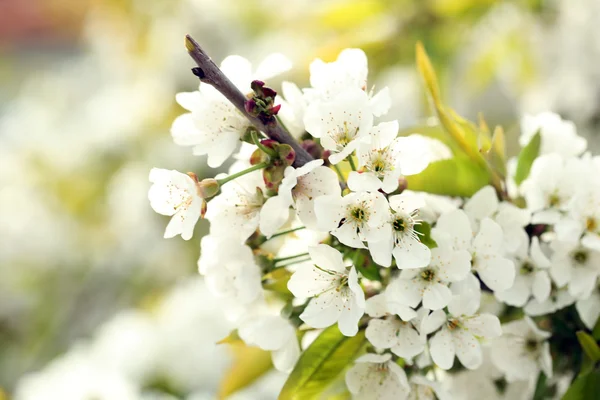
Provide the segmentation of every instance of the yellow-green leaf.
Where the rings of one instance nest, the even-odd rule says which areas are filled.
[[[416,57],[417,67],[421,76],[422,76],[428,92],[436,105],[441,103],[439,88],[437,77],[434,69],[422,43],[417,41],[416,48]]]
[[[248,386],[253,383],[259,378],[272,369],[272,364],[270,352],[261,349],[257,347],[251,347],[247,346],[242,342],[230,344],[233,355],[233,361],[231,366],[224,376],[221,381],[218,395],[219,399],[224,399],[228,396]]]
[[[217,342],[217,344],[233,344],[242,343],[242,341],[238,333],[237,329],[231,331],[229,335],[222,339]]]
[[[540,132],[537,132],[532,138],[528,144],[522,149],[518,157],[517,166],[516,172],[514,178],[517,185],[520,185],[529,175],[532,165],[534,161],[538,156],[540,151],[541,143],[541,137]]]
[[[320,398],[318,397],[358,355],[365,343],[365,333],[361,330],[355,337],[345,337],[335,325],[324,330],[301,356],[285,384],[279,396],[279,400],[308,400]]]
[[[480,189],[489,183],[490,179],[489,172],[484,168],[474,163],[464,155],[431,163],[426,169],[417,175],[407,176],[408,186],[409,190],[426,192],[434,194],[453,196],[470,197]]]
[[[414,230],[419,234],[419,240],[429,248],[433,248],[437,247],[437,243],[435,241],[431,236],[431,225],[427,222],[423,221],[414,226]]]
[[[286,297],[293,297],[293,296],[287,287],[287,284],[291,276],[291,272],[284,268],[279,268],[267,274],[263,278],[263,287],[264,289],[276,292]]]
[[[578,331],[576,334],[580,344],[586,355],[591,359],[593,363],[595,363],[600,360],[600,348],[597,343],[593,337],[583,331]]]
[[[597,400],[598,393],[600,393],[600,370],[596,370],[586,374],[580,374],[573,382],[561,400]]]

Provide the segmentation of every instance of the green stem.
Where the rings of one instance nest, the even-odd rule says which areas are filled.
[[[269,238],[269,240],[274,238],[277,237],[281,236],[297,231],[307,228],[303,226],[302,226],[300,227],[299,227],[291,229],[277,233],[273,235]]]
[[[257,164],[247,169],[231,175],[219,180],[217,180],[220,186],[224,185],[226,183],[251,172],[262,169],[268,166],[269,166],[269,162],[264,162]]]
[[[262,151],[268,155],[273,158],[277,156],[277,154],[274,150],[263,145],[258,137],[257,131],[253,131],[251,134],[252,139],[256,146]]]
[[[299,263],[309,261],[310,259],[310,257],[306,257],[308,258],[297,259],[299,260],[294,260],[291,262],[275,266],[270,270],[274,270],[287,267],[288,266]]]
[[[337,164],[333,165],[333,166],[335,170],[338,175],[341,182],[345,182],[345,179],[341,170]]]
[[[302,254],[298,254],[290,256],[279,258],[277,258],[273,259],[273,262],[276,263],[284,261],[289,260],[300,257],[307,256],[310,254],[308,253],[300,253]]]
[[[349,155],[347,158],[348,161],[352,170],[355,171],[357,170],[356,166],[352,157],[352,155]]]

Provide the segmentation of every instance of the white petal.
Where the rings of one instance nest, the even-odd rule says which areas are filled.
[[[435,331],[441,327],[447,320],[446,313],[442,310],[437,310],[429,314],[424,317],[421,323],[420,329],[423,334],[427,335]]]
[[[444,328],[437,333],[430,339],[429,344],[430,354],[435,364],[446,371],[451,368],[454,362],[455,350],[452,336],[448,330]]]
[[[367,339],[373,346],[384,349],[390,348],[396,346],[398,343],[397,331],[401,322],[393,319],[372,319],[369,323],[365,333]]]
[[[260,223],[259,228],[262,234],[269,238],[283,226],[289,218],[289,210],[290,204],[285,199],[280,196],[275,196],[267,199],[260,212]]]
[[[435,283],[427,286],[423,294],[423,307],[432,310],[437,310],[442,308],[448,305],[452,296],[450,289],[446,286],[439,283]]]
[[[397,335],[397,345],[392,348],[392,352],[403,358],[411,358],[423,352],[425,346],[424,339],[407,323],[403,323],[404,325],[400,329]]]
[[[513,284],[515,276],[515,268],[513,262],[508,259],[496,256],[489,255],[477,256],[476,267],[477,273],[485,284],[494,291],[503,291],[509,289]]]
[[[387,113],[391,106],[391,97],[389,93],[389,87],[385,87],[377,93],[370,99],[370,103],[372,110],[373,114],[377,117],[381,116]]]
[[[532,286],[532,292],[536,300],[541,303],[547,300],[550,294],[551,290],[551,281],[549,276],[546,271],[537,271],[534,276]]]
[[[271,355],[272,357],[273,364],[277,370],[287,373],[291,372],[297,361],[300,355],[300,347],[297,340],[294,335],[288,342],[285,346],[277,350],[273,351]]]
[[[488,338],[494,338],[500,336],[502,333],[502,331],[499,319],[495,315],[489,314],[481,314],[466,318],[462,321],[464,326],[472,335]]]
[[[462,329],[458,329],[452,332],[452,337],[457,356],[460,362],[468,369],[477,369],[483,363],[482,354],[480,345],[476,338],[471,334]]]
[[[436,234],[439,232],[449,235],[453,246],[457,250],[469,249],[472,237],[472,232],[469,220],[464,211],[460,210],[455,210],[445,213],[440,216],[436,224],[436,226],[432,231],[433,238],[437,241]]]
[[[427,266],[431,260],[431,250],[425,245],[413,238],[409,238],[394,248],[393,253],[394,258],[399,269],[406,269],[421,268]]]
[[[257,68],[254,78],[260,80],[267,80],[276,76],[291,69],[292,65],[291,61],[281,53],[272,53],[265,58],[259,65]]]
[[[315,212],[320,230],[328,232],[337,228],[340,221],[343,217],[343,201],[341,196],[337,195],[328,195],[326,196],[321,196],[316,199],[314,205]]]
[[[347,185],[349,189],[355,192],[374,192],[380,189],[382,185],[382,183],[373,173],[367,172],[360,173],[356,171],[351,171],[348,177]]]
[[[499,253],[503,242],[503,234],[502,229],[499,224],[489,218],[484,218],[481,222],[480,230],[479,231],[473,242],[473,250],[478,253],[490,254]]]
[[[342,254],[337,250],[330,246],[323,244],[318,244],[320,245],[308,247],[308,251],[310,256],[313,263],[318,266],[325,269],[332,270],[343,273],[347,272],[343,259]]]
[[[472,196],[467,202],[464,207],[464,209],[471,219],[475,221],[480,221],[487,217],[491,217],[495,213],[498,208],[499,202],[495,189],[490,186],[485,186]]]
[[[576,308],[580,317],[588,329],[592,330],[595,326],[599,316],[600,316],[600,294],[598,291],[594,291],[587,299],[579,300],[576,303]]]
[[[366,300],[366,305],[365,312],[371,317],[375,318],[379,318],[384,316],[388,314],[387,303],[387,299],[384,293],[379,294],[375,295]]]
[[[374,262],[384,267],[390,267],[391,265],[393,242],[392,238],[387,239],[375,242],[369,242],[368,246],[370,254]]]
[[[351,337],[356,335],[358,331],[358,323],[360,319],[364,314],[364,306],[362,307],[359,305],[355,296],[353,296],[345,305],[342,309],[339,319],[338,324],[340,331],[343,335]]]

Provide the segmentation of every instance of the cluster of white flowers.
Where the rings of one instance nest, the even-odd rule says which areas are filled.
[[[540,153],[524,183],[506,182],[510,193],[500,197],[496,187],[485,186],[467,200],[406,191],[406,178],[453,154],[442,142],[419,135],[398,138],[399,123],[384,117],[391,104],[388,88],[375,92],[367,83],[367,58],[361,50],[347,49],[333,62],[314,61],[310,67],[310,88],[300,89],[290,82],[283,83],[285,100],[275,99],[277,106],[260,108],[283,126],[293,127],[294,136],[316,159],[295,168],[290,147],[264,137],[221,93],[204,83],[197,92],[178,95],[178,102],[191,112],[176,119],[172,131],[176,143],[194,147],[194,154],[207,154],[211,168],[221,166],[243,140],[229,173],[199,182],[195,175],[156,169],[151,172],[150,204],[157,212],[173,216],[164,237],[180,234],[188,240],[201,213],[210,221],[210,234],[202,238],[199,269],[212,293],[219,298],[244,342],[272,352],[273,364],[280,371],[291,372],[302,353],[321,329],[335,325],[349,338],[363,331],[370,346],[345,373],[348,390],[357,398],[451,398],[452,373],[444,373],[459,364],[473,371],[491,362],[498,371],[493,377],[507,382],[535,380],[541,370],[551,379],[553,372],[548,331],[540,330],[532,317],[546,316],[575,303],[581,319],[590,330],[600,314],[600,292],[598,287],[600,235],[600,162],[585,152],[586,144],[571,123],[549,113],[524,118],[521,145],[526,146],[538,132],[541,137]],[[237,56],[226,58],[220,66],[227,76],[249,98],[246,111],[253,112],[257,104],[273,104],[274,91],[249,80],[273,76],[291,67],[281,55],[270,56],[253,75],[249,62]],[[506,309],[502,304],[522,308],[503,326],[499,317]]]

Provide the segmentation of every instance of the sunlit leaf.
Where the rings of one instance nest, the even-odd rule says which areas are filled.
[[[339,330],[337,325],[333,325],[322,332],[301,356],[280,393],[279,400],[303,400],[318,399],[320,395],[358,355],[365,343],[365,333],[361,330],[355,337],[345,337]]]
[[[257,347],[250,347],[241,342],[232,344],[231,343],[230,348],[233,354],[233,361],[229,369],[221,380],[218,395],[219,399],[224,399],[228,396],[250,385],[266,373],[272,369],[272,364],[270,352],[261,349]]]
[[[231,331],[229,335],[222,339],[217,342],[217,344],[235,344],[242,343],[242,341],[238,333],[237,329]]]
[[[462,156],[431,163],[424,171],[416,175],[406,177],[408,182],[408,189],[415,191],[421,191],[435,194],[453,196],[469,197],[486,185],[490,180],[489,174],[487,170],[473,163],[470,159],[465,156]]]
[[[532,138],[528,144],[522,149],[518,157],[517,166],[516,172],[514,178],[517,185],[520,185],[529,175],[532,165],[534,161],[538,156],[540,151],[541,143],[541,136],[538,131]]]
[[[264,289],[276,292],[287,297],[293,297],[293,296],[287,287],[287,284],[291,276],[291,272],[284,268],[279,268],[267,274],[263,278],[263,287]]]

